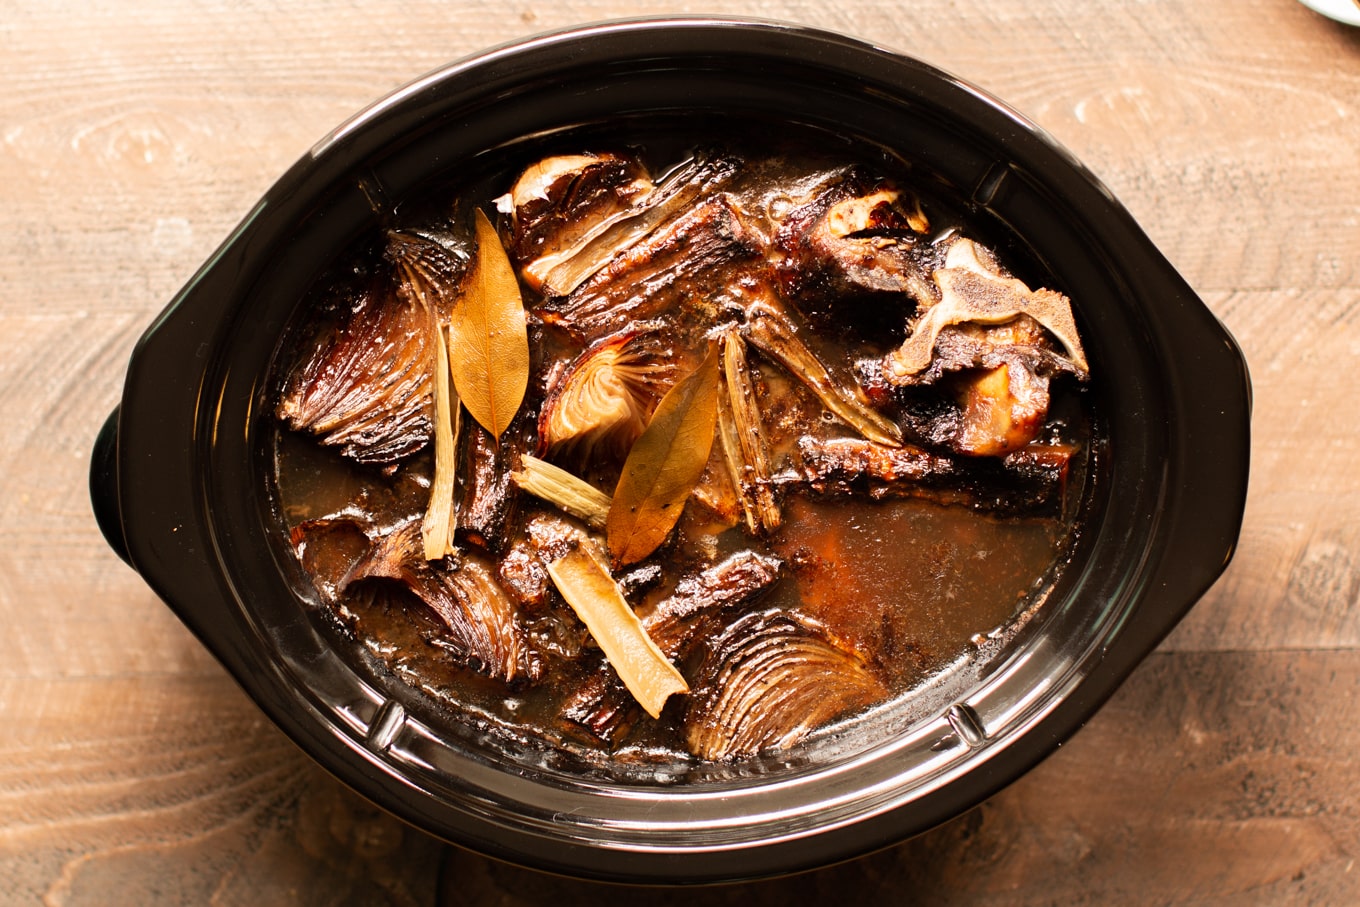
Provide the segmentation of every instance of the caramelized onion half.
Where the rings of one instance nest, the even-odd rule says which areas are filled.
[[[631,332],[608,339],[588,349],[569,365],[549,390],[539,417],[540,449],[570,448],[584,459],[589,459],[598,447],[613,453],[627,450],[646,427],[647,420],[673,374],[673,365],[664,357],[667,352],[653,336]]]
[[[440,643],[469,667],[492,678],[509,682],[523,679],[536,680],[543,672],[539,658],[529,647],[516,618],[516,607],[496,581],[494,570],[476,556],[465,556],[437,570],[424,558],[419,522],[408,523],[379,538],[367,556],[354,565],[344,582],[344,589],[363,580],[387,580],[399,583],[437,615],[449,631]]]
[[[338,449],[342,455],[360,462],[385,464],[405,458],[430,442],[433,359],[426,313],[419,306],[371,289],[358,297],[335,328],[324,333],[288,377],[275,413],[286,426],[315,436],[321,444]]]
[[[872,704],[887,696],[885,686],[858,657],[831,644],[816,626],[788,611],[747,615],[707,642],[707,656],[698,673],[685,723],[686,745],[699,758],[721,760],[749,756],[766,749],[788,747],[829,721]]]

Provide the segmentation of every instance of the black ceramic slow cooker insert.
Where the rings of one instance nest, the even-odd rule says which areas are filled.
[[[827,32],[764,22],[688,19],[611,23],[537,38],[452,64],[392,94],[339,127],[283,176],[149,329],[132,355],[121,404],[100,434],[90,478],[96,513],[108,541],[152,586],[276,723],[321,765],[372,801],[435,835],[513,862],[587,877],[665,883],[744,879],[811,868],[886,846],[957,815],[1024,773],[1079,727],[1215,580],[1230,559],[1242,517],[1248,466],[1249,386],[1244,362],[1232,339],[1099,181],[1036,127],[987,94],[917,61]],[[725,118],[783,123],[889,149],[1075,301],[1092,371],[1103,449],[1070,562],[1025,630],[963,672],[943,699],[907,720],[887,716],[830,749],[757,772],[729,772],[664,784],[595,777],[513,757],[439,721],[437,711],[336,646],[313,619],[284,545],[270,492],[272,421],[267,379],[285,329],[313,282],[356,237],[375,226],[375,198],[394,205],[462,168],[484,168],[510,149],[560,132],[619,123],[720,123]]]

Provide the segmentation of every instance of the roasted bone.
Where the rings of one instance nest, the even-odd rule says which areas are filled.
[[[693,206],[705,192],[715,189],[732,176],[736,169],[736,163],[728,158],[699,157],[674,170],[650,191],[639,196],[631,208],[608,215],[599,220],[580,222],[580,238],[559,253],[527,263],[524,268],[525,281],[547,296],[564,296],[571,293],[614,258],[665,223]]]
[[[1065,373],[1085,379],[1088,369],[1067,298],[1050,290],[1031,291],[1020,281],[1005,275],[986,250],[967,239],[957,239],[949,246],[944,265],[932,274],[941,292],[941,300],[916,319],[911,334],[901,347],[880,360],[860,363],[861,377],[873,395],[893,396],[896,389],[936,386],[943,407],[904,406],[904,425],[920,438],[968,456],[1003,456],[1036,440],[1048,417],[1050,377]]]
[[[543,320],[564,330],[572,339],[584,344],[628,328],[637,323],[664,315],[672,319],[697,316],[704,325],[711,324],[739,269],[760,259],[764,239],[744,223],[735,207],[721,194],[696,205],[635,244],[626,247],[568,297],[550,299],[535,310]]]
[[[816,318],[841,315],[867,305],[897,313],[911,312],[916,304],[931,305],[938,295],[920,258],[929,254],[917,248],[919,236],[930,228],[916,201],[893,186],[855,171],[826,188],[810,201],[789,211],[773,239],[782,257],[777,271],[784,294],[806,314]]]
[[[777,558],[751,551],[741,551],[696,575],[681,580],[670,595],[645,612],[640,619],[660,648],[672,658],[679,656],[701,631],[707,619],[752,601],[777,581],[781,574],[782,562]]]
[[[512,441],[512,431],[508,432],[497,442],[482,426],[471,420],[463,428],[460,462],[460,492],[456,515],[456,538],[492,553],[498,553],[506,538],[506,528],[509,524],[516,504],[518,489],[512,480],[512,474],[517,465],[518,453]]]
[[[940,290],[940,301],[924,312],[901,347],[885,358],[883,371],[885,378],[892,383],[907,384],[930,367],[938,337],[946,327],[957,324],[1000,325],[1027,316],[1042,325],[1064,346],[1070,370],[1084,377],[1088,368],[1068,299],[1060,293],[1045,289],[1031,291],[1023,282],[1005,275],[988,252],[970,240],[958,239],[949,247],[944,267],[931,274]]]

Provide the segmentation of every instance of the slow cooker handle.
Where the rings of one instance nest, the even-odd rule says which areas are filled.
[[[118,495],[117,454],[120,407],[115,407],[101,428],[95,440],[91,460],[89,484],[91,501],[96,521],[106,541],[124,563],[131,563],[122,523]]]

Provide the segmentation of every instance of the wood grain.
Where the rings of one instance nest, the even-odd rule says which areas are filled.
[[[725,906],[841,903],[850,891],[858,902],[943,904],[1197,904],[1350,903],[1360,815],[1355,803],[1334,798],[1335,786],[1360,782],[1360,770],[1351,755],[1350,732],[1331,720],[1334,706],[1360,695],[1360,672],[1352,655],[1329,654],[1300,660],[1291,654],[1156,654],[1090,726],[1054,757],[1012,787],[957,820],[895,848],[806,876],[706,890],[704,901]],[[645,896],[659,907],[686,903],[692,891],[645,895],[635,889],[566,882],[457,853],[444,873],[447,903],[457,903],[456,892],[507,905],[623,905]]]
[[[380,95],[455,57],[546,29],[624,15],[679,13],[682,4],[604,0],[265,2],[24,3],[0,0],[0,389],[0,623],[7,631],[0,672],[0,902],[22,904],[253,904],[616,903],[639,893],[553,879],[446,847],[378,812],[327,778],[274,729],[141,581],[109,552],[92,521],[85,484],[92,438],[117,399],[128,357],[140,334],[276,177],[335,125]],[[1287,0],[930,0],[716,1],[706,11],[783,18],[842,31],[924,59],[1003,97],[1066,145],[1116,194],[1244,347],[1254,380],[1253,473],[1239,551],[1227,574],[1089,726],[1035,771],[978,809],[915,841],[801,878],[693,892],[651,891],[647,902],[799,903],[816,898],[959,904],[1348,904],[1360,901],[1357,702],[1360,698],[1360,433],[1348,390],[1360,338],[1360,34]]]

